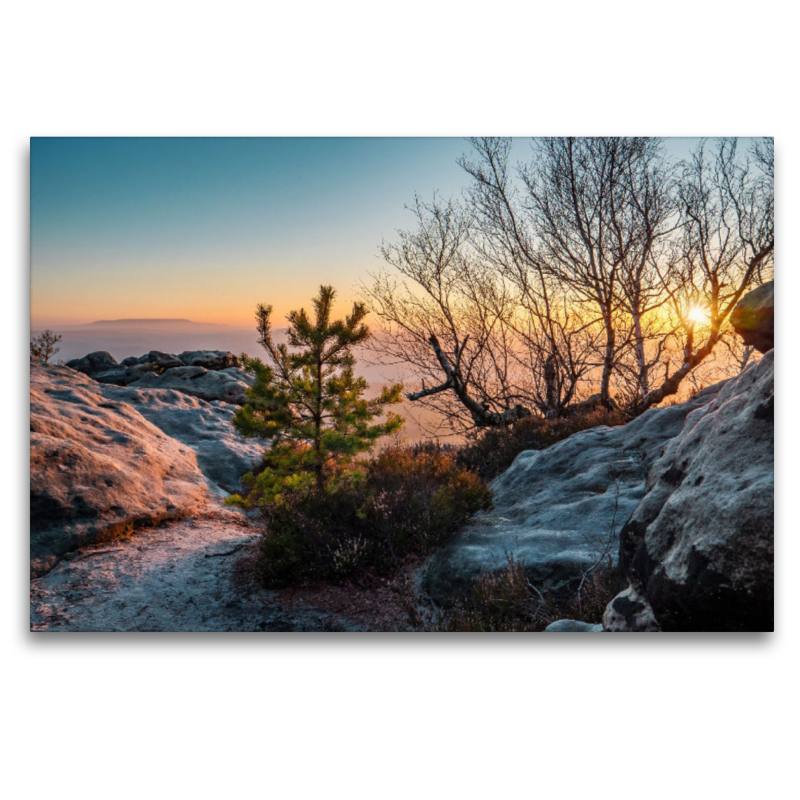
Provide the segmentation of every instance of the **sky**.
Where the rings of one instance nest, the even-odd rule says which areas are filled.
[[[435,190],[443,197],[458,196],[468,181],[456,160],[470,148],[462,138],[32,138],[31,143],[31,326],[40,327],[88,323],[100,319],[141,318],[182,318],[234,326],[251,326],[256,303],[272,303],[277,325],[290,309],[308,305],[322,282],[338,289],[341,310],[354,299],[358,282],[382,266],[377,253],[382,240],[391,241],[397,229],[413,226],[412,214],[404,208],[418,192],[427,201]],[[667,139],[668,152],[683,157],[697,140]],[[527,141],[517,140],[514,152],[524,158]]]

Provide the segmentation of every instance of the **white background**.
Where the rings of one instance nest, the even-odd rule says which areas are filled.
[[[3,536],[2,789],[9,798],[286,798],[513,797],[780,798],[797,796],[798,634],[796,578],[798,525],[792,509],[797,483],[795,311],[799,291],[798,223],[797,26],[787,2],[508,2],[300,3],[40,2],[5,6],[2,27],[2,206],[4,367],[14,372],[3,393],[5,522]],[[778,156],[779,404],[777,448],[777,630],[774,635],[613,637],[332,635],[31,635],[27,630],[27,539],[28,137],[32,135],[456,135],[517,134],[775,135]]]

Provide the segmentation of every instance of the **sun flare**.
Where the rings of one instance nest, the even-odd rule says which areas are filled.
[[[699,324],[707,323],[709,316],[707,309],[699,306],[692,306],[687,313],[687,318],[692,322]]]

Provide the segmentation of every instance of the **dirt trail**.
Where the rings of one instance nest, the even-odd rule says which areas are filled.
[[[240,513],[223,507],[202,517],[169,523],[135,534],[131,539],[90,547],[68,556],[47,574],[31,582],[31,630],[42,631],[327,631],[364,630],[359,626],[336,615],[301,604],[282,604],[276,593],[259,588],[248,571],[259,531]]]

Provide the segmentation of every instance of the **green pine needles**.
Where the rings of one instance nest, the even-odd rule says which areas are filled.
[[[279,503],[285,492],[312,490],[323,493],[332,480],[343,473],[358,454],[370,451],[379,438],[400,429],[404,420],[396,414],[385,411],[385,406],[401,402],[402,384],[385,387],[377,398],[367,400],[363,396],[368,387],[364,378],[355,375],[353,348],[370,338],[370,331],[363,322],[368,312],[364,304],[356,302],[344,320],[331,320],[331,311],[336,292],[331,286],[321,286],[317,297],[313,299],[314,320],[303,309],[289,313],[288,344],[276,344],[271,327],[272,306],[258,305],[256,315],[259,342],[267,353],[269,363],[243,356],[243,367],[256,377],[247,394],[248,403],[236,412],[233,421],[236,430],[245,437],[261,438],[269,441],[260,473],[245,475],[244,482],[249,489],[246,497],[235,495],[228,499],[231,504],[250,506]],[[384,422],[375,421],[385,414]]]

